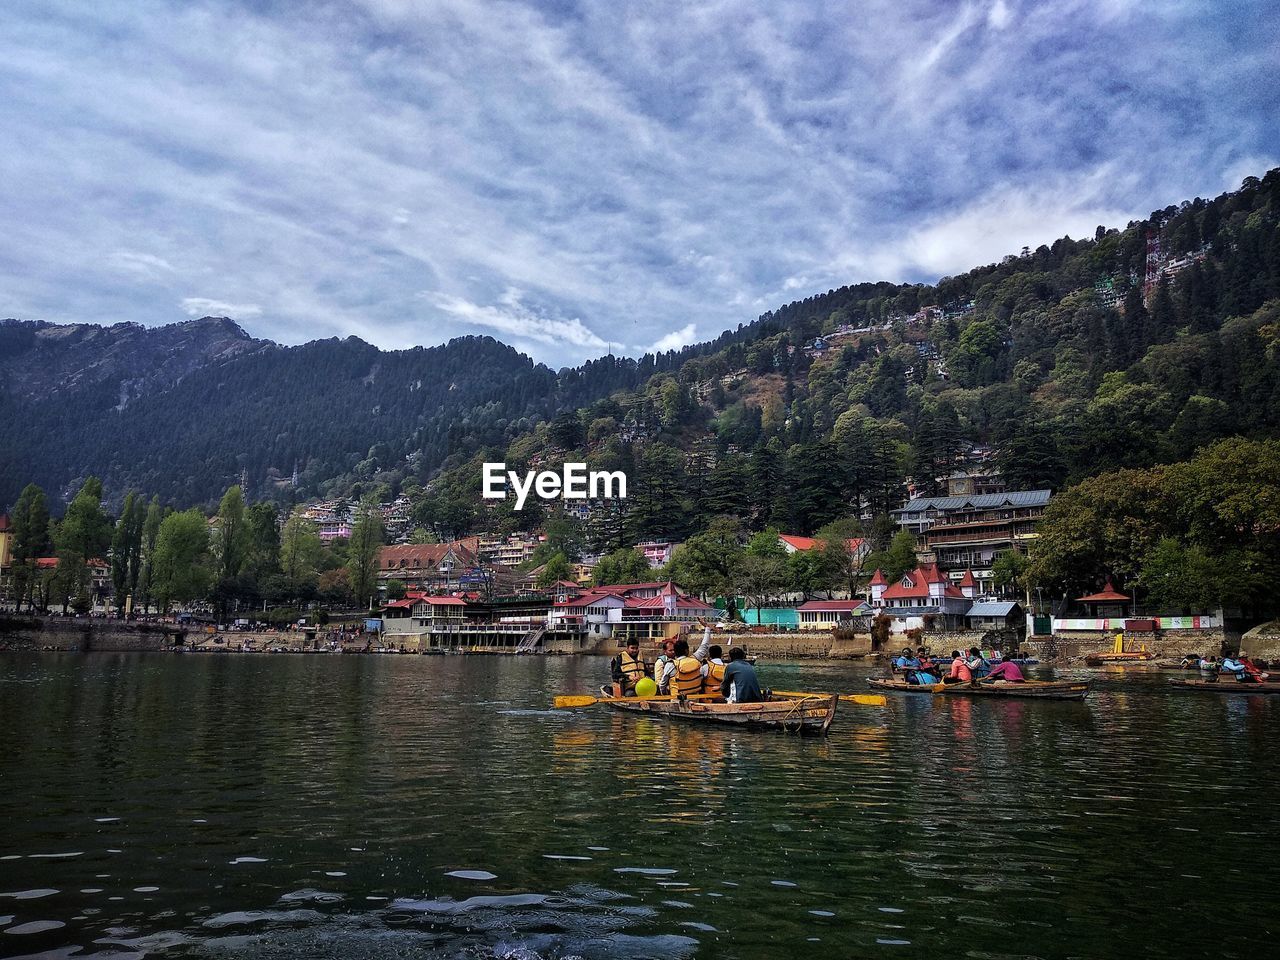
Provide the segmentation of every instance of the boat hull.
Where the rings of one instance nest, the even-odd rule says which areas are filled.
[[[724,702],[679,700],[651,701],[607,697],[601,702],[615,710],[683,722],[722,725],[758,730],[766,729],[803,735],[826,735],[835,715],[838,697],[833,695],[801,698],[779,698],[760,703],[729,704]]]
[[[1010,683],[999,681],[992,683],[959,683],[943,685],[917,685],[881,678],[871,678],[867,681],[873,689],[912,694],[933,694],[953,696],[983,696],[1062,700],[1082,700],[1088,695],[1089,685],[1088,681],[1030,681],[1023,683]]]
[[[1178,679],[1169,681],[1170,685],[1176,689],[1227,695],[1280,695],[1280,682],[1243,683],[1232,678],[1222,677],[1215,681]]]

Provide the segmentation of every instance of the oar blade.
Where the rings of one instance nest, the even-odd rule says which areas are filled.
[[[583,707],[593,705],[599,702],[600,698],[584,695],[578,696],[567,695],[563,696],[556,696],[554,702],[555,709]]]
[[[852,694],[842,696],[841,700],[865,706],[886,706],[888,701],[887,697],[881,694]]]

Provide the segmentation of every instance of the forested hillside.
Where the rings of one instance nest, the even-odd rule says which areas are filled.
[[[858,284],[792,303],[705,344],[639,360],[607,357],[556,373],[488,337],[463,338],[438,347],[386,353],[353,338],[286,347],[250,338],[227,320],[208,319],[152,331],[128,324],[104,328],[4,321],[0,330],[0,504],[12,503],[25,482],[38,482],[64,503],[86,475],[97,474],[114,501],[133,488],[177,506],[210,505],[244,474],[250,499],[290,500],[318,494],[389,497],[405,492],[420,502],[419,521],[442,536],[465,531],[477,522],[480,459],[506,459],[513,467],[578,453],[594,465],[629,471],[632,496],[596,524],[595,545],[606,547],[644,536],[687,537],[719,513],[804,534],[849,513],[852,502],[879,513],[901,500],[910,481],[927,493],[966,451],[989,449],[1011,485],[1055,487],[1113,468],[1174,461],[1221,436],[1274,437],[1280,428],[1280,384],[1275,353],[1280,333],[1280,170],[1212,200],[1195,199],[1154,212],[1145,220],[1082,239],[1064,238],[932,285]],[[538,512],[488,518],[509,526],[537,524]],[[1161,277],[1143,297],[1152,237],[1159,245],[1151,276]]]
[[[911,481],[919,492],[936,493],[940,480],[963,455],[990,453],[1011,486],[1058,488],[1108,470],[1184,460],[1198,448],[1223,436],[1276,437],[1280,432],[1280,171],[1274,170],[1231,194],[1172,205],[1122,229],[1099,228],[1093,238],[1060,240],[929,286],[861,285],[828,292],[768,314],[722,347],[685,359],[679,368],[555,418],[485,457],[523,464],[581,453],[595,466],[629,471],[633,493],[620,518],[606,514],[593,532],[594,546],[607,548],[645,537],[684,538],[721,513],[740,518],[752,529],[770,525],[805,534],[851,512],[851,503],[875,514],[899,503]],[[419,516],[446,536],[473,524],[479,460],[455,449],[454,461]],[[526,525],[540,519],[527,511],[498,521]]]

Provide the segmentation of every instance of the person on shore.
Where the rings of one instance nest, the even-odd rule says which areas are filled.
[[[973,672],[968,665],[966,660],[959,650],[952,650],[952,660],[949,672],[943,680],[944,683],[973,683]]]
[[[998,681],[1002,681],[1014,683],[1025,683],[1025,677],[1018,665],[1011,660],[1006,659],[991,668],[985,677],[979,677],[980,682],[992,683]]]
[[[720,691],[728,703],[744,703],[761,702],[764,698],[757,674],[753,666],[746,661],[746,654],[743,648],[735,646],[729,650],[729,662],[726,667]]]
[[[727,666],[724,662],[722,648],[718,645],[711,645],[708,650],[709,658],[706,664],[706,672],[704,678],[703,693],[720,695],[721,687]]]
[[[667,666],[666,680],[669,693],[673,696],[687,696],[701,693],[706,669],[706,665],[690,654],[688,641],[682,638],[675,641],[673,658]]]
[[[638,639],[629,638],[625,648],[610,664],[612,678],[615,685],[615,694],[621,696],[635,696],[635,687],[639,681],[650,674],[649,664],[641,657]]]

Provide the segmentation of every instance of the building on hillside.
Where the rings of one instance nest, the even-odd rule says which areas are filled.
[[[646,541],[638,544],[635,548],[643,554],[651,569],[657,569],[669,563],[675,547],[680,544],[669,541]]]
[[[403,582],[409,589],[424,592],[448,592],[468,585],[467,580],[473,578],[478,559],[475,553],[460,541],[443,544],[401,544],[382,547],[380,551],[378,578],[381,584],[393,579]]]
[[[820,542],[815,538],[784,534],[779,534],[779,543],[787,554],[806,552],[816,548]],[[847,542],[848,548],[860,559],[864,558],[870,551],[870,546],[864,538],[850,538]]]
[[[1002,476],[995,467],[968,467],[955,470],[946,479],[948,497],[969,497],[977,495],[987,495],[1005,492],[1006,486]]]
[[[921,498],[910,501],[892,512],[901,527],[915,533],[924,549],[932,554],[937,565],[953,570],[953,579],[959,579],[961,570],[971,568],[984,594],[993,592],[992,565],[999,554],[1016,549],[1023,553],[1038,536],[1037,528],[1051,496],[1050,490],[1032,490],[968,496]]]
[[[329,542],[340,539],[350,540],[353,526],[351,519],[339,519],[335,517],[326,517],[315,521],[319,537],[322,541]]]
[[[870,616],[872,612],[870,605],[858,598],[846,600],[814,600],[806,601],[797,608],[799,629],[828,629],[843,621]]]

